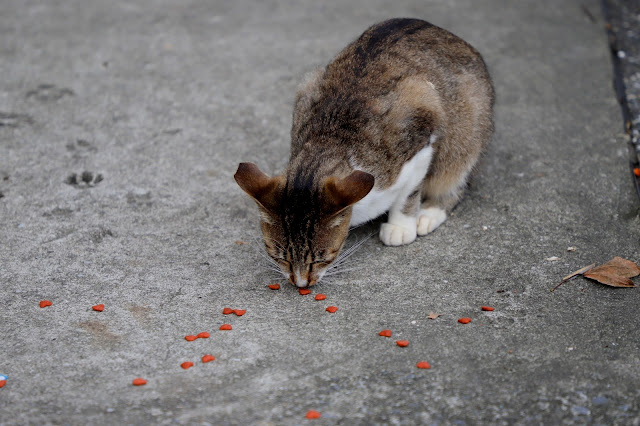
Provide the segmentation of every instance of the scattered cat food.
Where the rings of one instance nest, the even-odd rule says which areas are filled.
[[[315,296],[315,300],[322,301],[320,300],[324,300],[326,299],[326,295],[322,294],[316,294]]]
[[[326,311],[331,313],[335,313],[338,309],[338,307],[334,306],[330,306],[326,308]]]
[[[181,367],[186,370],[194,366],[194,363],[190,361],[186,361],[181,364]]]
[[[207,332],[202,332],[198,333],[196,337],[199,338],[209,338],[210,336],[211,335]]]
[[[219,329],[222,330],[232,330],[232,326],[229,324],[224,324],[222,325],[221,325]]]
[[[6,385],[8,378],[8,376],[4,375],[0,375],[0,388],[4,387]]]
[[[104,309],[105,305],[103,304],[99,304],[92,306],[92,308],[95,311],[102,312]]]
[[[459,323],[466,324],[470,323],[472,321],[471,318],[463,317],[464,318],[459,318],[458,321]]]
[[[388,329],[385,329],[378,333],[380,336],[387,337],[391,337],[392,335],[392,331]]]
[[[484,311],[494,311],[494,308],[493,307],[485,306],[481,306],[481,310]]]
[[[139,386],[146,385],[148,381],[142,378],[135,378],[132,382],[133,385],[135,386]]]
[[[207,363],[215,360],[215,357],[209,354],[207,354],[203,356],[201,360],[202,360],[203,363]]]
[[[43,307],[51,306],[52,304],[52,302],[48,300],[41,300],[39,304],[40,308],[45,308]]]
[[[398,340],[397,339],[396,344],[401,347],[405,347],[409,345],[409,341],[405,340]]]
[[[301,288],[298,290],[300,295],[307,295],[311,293],[311,290],[307,288]]]
[[[280,284],[276,283],[268,285],[268,289],[269,288],[272,290],[279,290],[280,288]]]
[[[234,310],[230,308],[227,307],[223,308],[223,312],[222,310],[223,315],[228,315],[234,312]]]
[[[197,339],[197,336],[193,335],[188,335],[183,338],[187,341],[193,341]]]
[[[321,413],[317,411],[313,410],[308,410],[308,411],[305,416],[308,419],[316,419],[321,418]]]
[[[640,177],[640,168],[637,168],[637,167],[633,169],[633,172],[635,176]]]
[[[416,367],[420,369],[430,369],[431,367],[429,363],[425,361],[422,361],[417,363]]]
[[[236,316],[243,316],[246,312],[246,310],[236,309],[233,310],[233,311]]]

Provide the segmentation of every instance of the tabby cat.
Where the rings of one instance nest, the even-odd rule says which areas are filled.
[[[493,87],[483,59],[473,47],[448,31],[419,19],[391,19],[372,26],[336,56],[327,66],[308,75],[299,88],[295,101],[291,134],[291,157],[284,175],[270,177],[252,163],[241,163],[234,177],[239,185],[258,205],[266,250],[292,284],[298,287],[308,287],[318,282],[341,251],[350,227],[366,222],[388,212],[387,221],[381,225],[379,236],[384,244],[394,246],[407,244],[437,228],[460,199],[470,174],[492,135]]]

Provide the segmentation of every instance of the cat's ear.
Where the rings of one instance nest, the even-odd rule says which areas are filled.
[[[348,176],[344,178],[337,178],[333,176],[327,178],[324,184],[324,192],[326,203],[327,214],[335,214],[354,204],[362,199],[370,192],[374,185],[375,179],[372,175],[363,171],[356,170]]]
[[[284,178],[283,176],[270,177],[259,169],[258,166],[252,163],[240,163],[234,177],[239,186],[261,206],[270,212],[274,212],[279,204]]]

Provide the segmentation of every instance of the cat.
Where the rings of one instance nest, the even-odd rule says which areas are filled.
[[[387,221],[381,225],[379,236],[384,245],[397,246],[411,243],[419,236],[426,235],[443,223],[464,192],[469,175],[492,136],[494,91],[487,68],[480,54],[470,45],[450,32],[419,19],[396,18],[373,25],[343,50],[324,68],[310,73],[300,85],[294,103],[290,161],[284,175],[270,177],[252,163],[241,163],[234,177],[239,186],[257,202],[266,251],[293,285],[301,288],[314,285],[320,280],[342,249],[350,228],[373,219],[388,212]]]

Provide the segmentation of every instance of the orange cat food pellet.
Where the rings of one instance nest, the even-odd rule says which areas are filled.
[[[405,340],[398,340],[397,339],[396,344],[401,347],[405,347],[409,345],[409,341]]]
[[[321,413],[317,411],[313,410],[309,410],[306,414],[305,417],[308,419],[316,419],[321,417]]]
[[[207,354],[202,357],[202,361],[203,363],[207,363],[211,361],[215,360],[215,357],[209,354]]]
[[[51,306],[52,304],[52,302],[48,300],[41,300],[39,304],[40,308],[45,308],[43,307]]]
[[[7,381],[5,380],[0,380],[0,388],[4,387],[5,386]]]
[[[481,309],[483,311],[494,311],[494,308],[492,307],[486,306],[482,306]]]
[[[315,295],[315,300],[321,301],[319,300],[324,300],[326,299],[326,295],[322,294],[319,294]]]
[[[230,308],[226,307],[222,310],[223,315],[228,315],[234,312],[234,310]]]
[[[335,313],[338,309],[338,307],[334,306],[330,306],[326,308],[326,311],[331,313]]]
[[[301,288],[298,290],[300,295],[307,295],[311,293],[311,290],[306,288]]]
[[[209,338],[210,336],[211,335],[207,332],[202,332],[196,335],[197,338]]]
[[[276,283],[268,285],[268,289],[269,288],[272,290],[279,290],[280,288],[280,284]]]
[[[467,324],[471,322],[472,321],[471,318],[464,317],[459,319],[458,318],[458,322],[463,324]]]
[[[197,336],[193,335],[188,335],[183,338],[188,341],[193,341],[197,339]]]
[[[221,325],[219,329],[222,330],[232,330],[232,326],[229,324],[224,324],[222,325]]]
[[[236,316],[243,316],[246,312],[246,310],[236,309],[233,311]]]
[[[429,363],[425,361],[420,361],[422,362],[418,362],[416,366],[420,369],[430,369],[431,367]]]
[[[634,175],[638,177],[640,177],[640,168],[634,168],[633,171]]]
[[[105,305],[103,304],[100,304],[92,306],[92,309],[95,311],[102,312],[104,309]]]
[[[135,386],[139,386],[146,385],[148,381],[142,378],[135,378],[132,382],[133,385]]]
[[[191,368],[194,365],[193,362],[188,361],[181,363],[181,367],[186,370],[187,369]]]
[[[380,336],[387,337],[391,337],[392,333],[392,331],[387,329],[380,331],[379,334]]]

